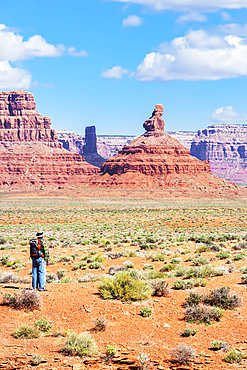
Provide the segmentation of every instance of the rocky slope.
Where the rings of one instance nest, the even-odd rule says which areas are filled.
[[[78,184],[85,181],[89,174],[97,173],[98,169],[84,161],[83,157],[77,154],[73,154],[63,148],[61,143],[57,139],[55,130],[51,129],[50,117],[44,117],[35,110],[36,106],[33,95],[25,91],[20,90],[9,92],[0,92],[0,187],[26,187],[33,186],[38,187],[49,186],[54,187],[63,186],[71,184]]]
[[[224,180],[220,179],[212,174],[210,168],[208,161],[201,161],[190,155],[190,151],[181,145],[178,141],[164,132],[164,122],[161,117],[163,113],[163,106],[157,105],[151,117],[144,122],[145,134],[132,141],[130,144],[121,149],[117,155],[109,159],[102,165],[100,173],[93,178],[92,184],[98,186],[149,187],[172,188],[174,189],[183,188],[191,191],[198,190],[207,192],[218,191],[233,191],[238,190],[236,186]]]
[[[236,183],[247,185],[247,125],[225,125],[212,125],[203,130],[199,130],[191,145],[191,154],[196,157],[202,160],[209,160],[210,166],[213,174]]]

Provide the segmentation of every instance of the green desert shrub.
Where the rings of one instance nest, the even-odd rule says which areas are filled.
[[[37,327],[40,331],[45,332],[49,332],[50,328],[51,330],[52,324],[50,323],[46,320],[42,318],[41,319],[35,322],[35,327]]]
[[[216,306],[225,309],[233,309],[241,305],[242,303],[242,299],[238,296],[239,295],[234,293],[230,294],[230,287],[223,286],[223,287],[218,288],[214,289],[206,295],[205,295],[204,299],[204,303],[212,306]]]
[[[152,311],[150,308],[146,307],[140,310],[140,315],[143,317],[149,317],[151,315]]]
[[[108,356],[112,357],[116,355],[118,351],[118,347],[117,346],[113,346],[107,345],[106,347],[106,351]]]
[[[184,337],[194,336],[197,332],[197,329],[195,328],[193,329],[187,328],[185,329],[181,332],[181,336]]]
[[[99,262],[93,261],[95,262],[91,262],[88,267],[91,269],[98,269],[102,268],[102,264]]]
[[[241,276],[242,282],[243,284],[247,284],[247,274],[245,274]]]
[[[168,272],[175,269],[176,267],[176,265],[171,263],[170,264],[166,264],[158,271],[163,272]]]
[[[150,270],[152,271],[149,271],[143,275],[143,279],[161,279],[165,277],[166,276],[165,273],[164,273],[160,271],[156,271]]]
[[[10,255],[3,255],[0,260],[0,265],[2,266],[7,265],[8,261],[9,261]]]
[[[207,245],[203,245],[199,246],[196,250],[197,253],[209,252],[210,251],[210,247]]]
[[[102,298],[107,299],[116,299],[124,301],[132,301],[143,300],[149,298],[152,293],[152,289],[149,283],[140,279],[133,277],[129,271],[120,271],[112,277],[105,276],[101,279],[101,283],[98,289],[100,294]]]
[[[233,260],[236,261],[245,259],[245,254],[243,253],[239,253],[241,254],[234,255]]]
[[[217,340],[213,341],[211,344],[211,348],[216,351],[217,350],[219,350],[225,347],[223,346],[225,345],[223,341]]]
[[[179,265],[177,269],[175,270],[174,275],[176,277],[181,277],[185,275],[187,270],[186,266],[182,265]]]
[[[218,307],[209,307],[204,305],[198,306],[190,306],[185,310],[184,319],[188,322],[190,322],[195,323],[193,322],[209,324],[213,322],[214,321],[219,321],[219,320],[223,315],[223,310],[222,310]]]
[[[195,266],[199,266],[208,264],[209,262],[209,260],[207,258],[203,256],[199,256],[199,257],[193,259],[193,263]]]
[[[49,272],[46,276],[46,283],[50,283],[57,282],[58,280],[58,278],[56,274],[52,272],[50,274]]]
[[[226,251],[221,251],[220,253],[215,256],[220,259],[225,259],[230,258],[230,253]]]
[[[31,364],[35,366],[36,365],[38,365],[42,363],[43,362],[45,362],[44,357],[43,359],[42,355],[38,354],[34,354],[32,357],[31,362]]]
[[[18,339],[28,339],[39,338],[41,334],[38,328],[37,327],[29,326],[25,324],[23,324],[19,329],[15,329],[13,333],[13,336]]]
[[[81,269],[83,270],[87,268],[87,264],[86,261],[80,261],[76,263],[75,262],[75,266],[74,264],[72,268],[74,270]]]
[[[62,349],[60,350],[64,353],[73,356],[77,355],[82,357],[91,356],[95,355],[97,353],[97,349],[96,344],[93,338],[87,333],[83,333],[77,334],[73,332],[69,333]]]
[[[227,353],[224,357],[224,361],[231,364],[235,362],[239,363],[243,362],[242,361],[246,356],[244,352],[233,348],[232,350]]]
[[[203,301],[203,295],[199,293],[193,292],[192,291],[186,299],[185,298],[186,302],[186,306],[193,306],[197,305]]]
[[[66,276],[66,270],[64,269],[61,269],[57,270],[57,276],[59,280],[62,278]]]

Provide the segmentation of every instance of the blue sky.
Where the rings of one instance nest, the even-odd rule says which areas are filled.
[[[143,133],[142,123],[150,116],[156,103],[164,104],[165,131],[195,131],[216,123],[247,123],[247,91],[246,87],[247,67],[247,0],[69,0],[0,0],[0,90],[5,91],[23,89],[33,93],[40,113],[51,118],[52,127],[59,131],[65,129],[84,134],[85,126],[96,125],[97,134],[106,134],[139,135]]]

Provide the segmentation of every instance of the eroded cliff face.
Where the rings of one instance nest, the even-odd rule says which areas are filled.
[[[110,186],[141,187],[150,187],[171,188],[175,189],[182,188],[196,193],[197,191],[210,192],[219,192],[234,191],[238,188],[233,184],[214,176],[211,172],[208,160],[202,161],[190,155],[190,151],[183,146],[175,139],[164,132],[164,122],[161,117],[163,113],[163,107],[157,104],[152,115],[143,125],[146,131],[143,135],[134,140],[119,151],[117,155],[107,160],[101,167],[101,172],[92,179],[91,183],[96,186]]]
[[[212,173],[220,177],[236,183],[247,185],[247,125],[229,125],[226,124],[222,125],[212,125],[203,130],[199,130],[191,145],[191,154],[196,157],[202,160],[208,159],[209,161]]]
[[[81,183],[87,181],[88,175],[97,173],[98,169],[85,162],[82,156],[68,152],[57,139],[55,130],[51,129],[50,117],[44,117],[35,110],[36,106],[34,99],[33,94],[20,90],[9,92],[0,92],[0,187],[7,187],[11,186],[20,188],[33,186],[38,187],[48,186],[55,187]]]

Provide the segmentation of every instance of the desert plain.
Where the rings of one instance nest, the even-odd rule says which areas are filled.
[[[238,195],[229,197],[196,196],[166,193],[158,189],[95,189],[74,187],[66,190],[40,191],[30,193],[2,192],[0,203],[0,322],[0,368],[11,369],[28,369],[34,366],[32,360],[37,355],[42,356],[42,362],[36,366],[41,369],[214,369],[247,368],[247,359],[231,364],[224,359],[233,348],[243,354],[247,351],[246,326],[247,311],[246,304],[246,281],[243,277],[247,271],[246,257],[247,253],[246,211],[247,199]],[[39,292],[42,307],[30,311],[3,304],[6,294],[19,294],[22,290],[31,291],[31,261],[29,257],[29,240],[36,235],[37,230],[43,230],[50,252],[50,263],[46,270],[47,277],[46,292]],[[160,281],[165,281],[165,293],[152,295],[142,300],[104,299],[99,289],[106,278],[114,279],[116,270],[122,269],[152,287]],[[238,297],[238,303],[227,309],[222,308],[221,315],[215,320],[205,320],[187,321],[185,302],[191,293],[207,294],[224,286],[230,288],[229,296]],[[66,336],[71,332],[89,334],[97,346],[97,352],[91,356],[80,356],[63,352]],[[47,332],[42,332],[39,338],[30,339],[16,338],[12,334],[23,325],[33,326],[42,318],[52,326]],[[171,351],[182,343],[194,349],[194,357],[185,364],[177,362]],[[108,360],[106,346],[117,346],[118,352]],[[223,347],[216,351],[212,346],[213,341],[221,341]],[[102,331],[96,326],[97,319],[106,323]],[[150,316],[142,316],[140,311],[144,308],[151,312]],[[189,328],[194,335],[184,336]],[[147,360],[140,363],[140,353]]]

